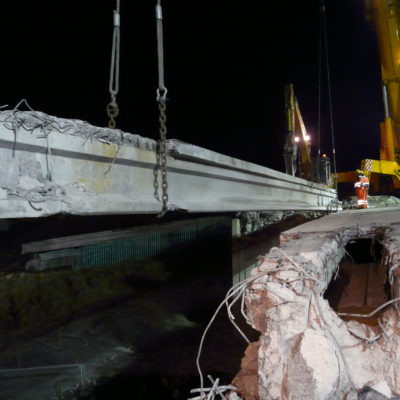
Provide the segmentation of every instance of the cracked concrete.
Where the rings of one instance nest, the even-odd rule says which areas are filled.
[[[29,206],[21,204],[20,212],[24,213],[26,208],[41,211],[41,215],[50,215],[57,212],[68,213],[74,210],[77,214],[89,212],[93,202],[100,201],[98,193],[78,176],[69,177],[67,172],[71,167],[53,157],[51,141],[56,136],[65,138],[66,143],[71,143],[73,137],[80,138],[82,149],[88,142],[91,148],[96,148],[100,145],[117,145],[115,158],[118,154],[120,146],[127,146],[146,151],[155,151],[156,144],[154,140],[114,129],[95,127],[84,121],[59,118],[36,111],[9,110],[0,112],[0,123],[14,135],[14,144],[18,142],[22,135],[30,134],[31,145],[45,144],[47,150],[45,155],[39,147],[36,152],[18,151],[5,152],[7,159],[7,168],[0,171],[0,198],[7,205],[6,201],[10,202],[18,199],[27,201]],[[103,175],[103,180],[108,181],[108,177]]]
[[[161,194],[161,179],[159,159],[155,140],[113,129],[96,127],[82,121],[58,118],[36,111],[22,111],[14,110],[0,111],[0,155],[2,174],[0,171],[0,217],[5,218],[26,218],[47,216],[60,213],[79,215],[159,213],[162,209]],[[226,212],[272,210],[307,210],[324,211],[331,208],[335,198],[334,190],[286,174],[170,138],[167,143],[168,187],[169,209],[193,212]],[[66,185],[80,185],[83,193],[75,192],[75,196],[69,197],[64,194]]]
[[[376,210],[346,211],[306,223],[281,234],[279,249],[275,249],[260,259],[258,266],[251,272],[253,276],[260,275],[247,288],[245,299],[247,307],[247,314],[252,326],[261,333],[257,356],[257,373],[239,372],[233,383],[239,388],[239,393],[245,400],[262,399],[286,399],[311,400],[357,398],[357,393],[368,386],[387,398],[400,395],[400,374],[397,367],[400,362],[400,319],[395,302],[387,306],[379,317],[380,325],[372,326],[351,319],[346,322],[334,311],[323,295],[331,280],[335,278],[338,265],[345,252],[344,248],[348,241],[360,237],[377,237],[383,246],[384,254],[382,260],[388,268],[388,276],[391,286],[391,299],[399,297],[399,286],[398,282],[400,254],[400,212],[397,208]],[[252,361],[254,366],[254,344],[250,344],[242,363],[242,368]]]

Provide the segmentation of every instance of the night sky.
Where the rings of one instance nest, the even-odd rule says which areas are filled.
[[[319,0],[274,2],[261,1],[247,2],[204,0],[192,3],[173,0],[163,0],[165,45],[166,85],[169,91],[168,113],[168,136],[222,153],[280,170],[284,168],[282,152],[286,126],[284,108],[284,84],[293,82],[308,131],[316,143],[317,128]],[[0,25],[2,48],[0,103],[12,106],[25,97],[33,108],[59,117],[83,119],[94,125],[106,126],[108,120],[105,109],[109,99],[108,89],[114,0],[59,0],[55,1],[9,1],[2,5],[2,21]],[[383,116],[380,86],[379,59],[374,30],[365,19],[363,0],[327,0],[327,16],[337,160],[339,170],[355,169],[363,157],[379,157],[379,123]],[[117,100],[121,110],[116,126],[122,130],[158,139],[155,93],[157,85],[155,20],[154,15],[155,0],[121,0],[121,69],[120,92]],[[327,87],[324,79],[322,95],[322,151],[331,154],[331,145],[327,104]]]

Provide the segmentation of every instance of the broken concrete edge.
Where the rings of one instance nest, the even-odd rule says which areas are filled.
[[[0,123],[7,129],[12,131],[16,134],[21,129],[32,133],[34,132],[46,136],[54,132],[66,135],[79,136],[85,140],[97,140],[102,143],[133,146],[145,150],[155,151],[156,147],[156,141],[136,134],[129,133],[116,129],[97,127],[90,124],[88,122],[76,119],[68,119],[52,116],[40,111],[30,111],[6,110],[0,112]]]
[[[251,325],[260,332],[260,341],[249,345],[242,363],[242,369],[233,381],[243,399],[341,399],[367,385],[388,397],[400,394],[400,376],[395,367],[400,361],[399,314],[396,307],[388,307],[383,315],[385,334],[379,329],[354,321],[345,322],[331,309],[327,300],[323,299],[323,293],[335,273],[347,242],[356,237],[377,235],[386,252],[385,259],[391,270],[393,298],[399,296],[400,236],[400,224],[395,222],[386,226],[364,226],[361,233],[356,229],[343,229],[337,232],[282,234],[280,248],[276,248],[260,260],[252,275],[255,279],[247,285],[245,296],[247,315]]]
[[[96,192],[92,190],[84,183],[75,181],[64,184],[54,182],[46,155],[47,172],[45,176],[40,162],[30,153],[26,151],[21,159],[14,158],[15,146],[20,142],[21,134],[23,138],[22,146],[30,146],[37,149],[37,153],[46,153],[52,156],[52,150],[47,137],[73,136],[82,138],[82,147],[87,142],[95,141],[102,145],[115,145],[117,149],[115,158],[121,145],[154,152],[156,148],[156,141],[134,134],[127,133],[117,129],[96,127],[84,121],[54,117],[39,111],[22,111],[12,110],[0,111],[0,133],[5,147],[12,151],[15,162],[8,165],[9,169],[6,174],[0,174],[0,199],[2,203],[0,210],[1,218],[12,218],[46,216],[58,214],[71,214],[73,209],[80,210],[74,213],[78,215],[90,215],[94,204],[103,202]],[[160,207],[153,206],[148,212],[153,213],[159,212]],[[20,200],[16,211],[12,204],[16,200]],[[47,150],[42,148],[44,138],[47,143]],[[9,143],[6,139],[14,141],[14,146],[9,147]],[[114,199],[110,196],[109,201],[123,201],[124,199]],[[111,156],[109,169],[114,161]],[[104,214],[99,210],[98,215]],[[34,145],[38,141],[40,145]]]
[[[237,213],[234,219],[234,223],[240,226],[235,227],[235,237],[247,236],[261,231],[268,226],[281,222],[296,215],[300,215],[305,218],[310,219],[314,219],[322,217],[330,213],[332,211],[324,210],[303,211],[301,210],[282,210],[277,211],[245,211]]]
[[[400,207],[400,199],[394,196],[390,195],[368,195],[368,204],[369,208],[374,208],[395,207]],[[357,196],[350,196],[352,197],[341,200],[343,210],[352,209],[357,209]]]

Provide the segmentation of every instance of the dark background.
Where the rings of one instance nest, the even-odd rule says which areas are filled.
[[[264,1],[242,2],[206,0],[191,2],[163,0],[165,45],[166,82],[169,92],[168,111],[168,137],[192,143],[229,155],[283,171],[282,152],[285,132],[284,83],[294,83],[306,125],[312,138],[316,142],[318,114],[318,70],[319,0],[270,2]],[[116,1],[74,0],[42,1],[14,1],[3,3],[0,27],[2,53],[0,102],[13,108],[19,100],[25,97],[33,108],[59,117],[83,119],[94,125],[106,126],[108,119],[105,108],[109,100],[108,88],[112,30],[112,13]],[[362,158],[379,157],[379,135],[378,124],[383,117],[380,84],[379,59],[374,30],[366,21],[363,0],[327,0],[328,49],[330,54],[333,111],[338,170],[356,169]],[[121,76],[118,100],[121,112],[117,120],[118,129],[158,139],[155,93],[157,85],[156,42],[154,10],[155,0],[121,0]],[[322,89],[322,151],[331,156],[327,87],[325,78]]]

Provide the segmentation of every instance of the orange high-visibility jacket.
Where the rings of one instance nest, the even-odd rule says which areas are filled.
[[[368,189],[369,187],[369,181],[368,177],[362,175],[357,179],[359,179],[354,185],[355,188],[363,188]]]

